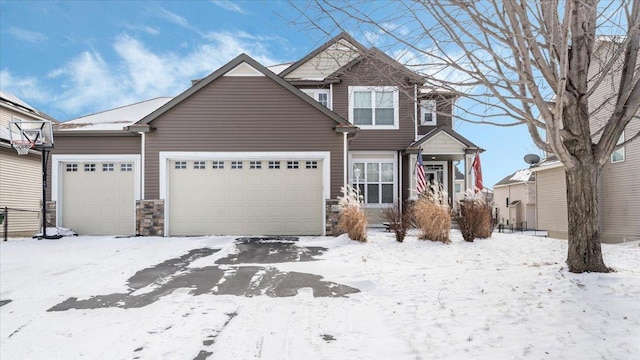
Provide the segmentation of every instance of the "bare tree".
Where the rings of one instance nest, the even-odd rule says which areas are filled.
[[[464,120],[503,126],[526,125],[536,146],[558,157],[566,170],[569,241],[567,263],[571,272],[608,272],[601,254],[598,206],[598,176],[614,149],[640,137],[640,133],[627,134],[625,143],[619,145],[618,140],[631,120],[637,121],[640,104],[640,67],[638,63],[638,50],[640,46],[640,0],[612,0],[606,3],[595,0],[478,0],[434,0],[378,2],[346,0],[316,0],[303,3],[291,1],[290,5],[298,10],[297,24],[329,34],[339,29],[369,40],[387,53],[421,73],[427,80],[426,86],[449,91],[467,99],[465,106],[456,110],[457,115]],[[606,83],[612,88],[608,99],[590,107],[590,97]],[[599,120],[594,123],[594,115],[599,112]]]

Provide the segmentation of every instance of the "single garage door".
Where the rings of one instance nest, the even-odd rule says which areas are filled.
[[[61,223],[63,227],[72,229],[81,235],[135,235],[135,195],[134,191],[135,183],[133,163],[127,162],[67,162],[61,164],[62,188],[62,202]]]
[[[168,197],[169,235],[322,235],[323,217],[323,199],[322,160],[175,160],[168,160]]]

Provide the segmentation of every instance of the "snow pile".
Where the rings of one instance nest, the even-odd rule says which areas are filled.
[[[55,241],[20,240],[0,244],[0,358],[5,359],[160,359],[191,359],[195,358],[228,359],[412,359],[420,358],[467,359],[510,359],[517,358],[634,359],[640,352],[640,242],[602,246],[606,262],[617,271],[609,274],[571,274],[565,269],[566,241],[509,234],[495,234],[489,239],[466,244],[458,231],[453,231],[451,245],[420,241],[411,233],[399,244],[391,233],[369,232],[369,243],[352,242],[346,237],[301,237],[298,247],[323,247],[329,249],[313,261],[268,264],[278,270],[320,275],[324,280],[357,288],[362,292],[340,298],[314,297],[310,289],[302,287],[296,296],[282,297],[191,294],[189,288],[179,288],[143,308],[101,308],[50,312],[46,310],[72,297],[84,300],[96,295],[127,292],[127,280],[141,270],[203,247],[221,250],[188,264],[191,271],[213,266],[217,260],[236,252],[235,237],[159,238],[68,237]],[[239,267],[225,264],[226,271],[235,272]]]
[[[531,176],[531,170],[527,169],[523,169],[516,172],[510,179],[510,180],[515,181],[529,181]]]

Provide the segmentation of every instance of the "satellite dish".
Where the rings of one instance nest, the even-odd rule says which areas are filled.
[[[531,165],[538,163],[540,161],[540,157],[538,155],[534,154],[528,154],[524,156],[524,161],[527,163]]]

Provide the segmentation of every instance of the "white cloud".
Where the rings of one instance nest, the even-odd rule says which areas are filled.
[[[160,34],[160,31],[156,28],[149,26],[144,25],[140,25],[124,24],[124,27],[130,30],[137,31],[139,31],[155,36]]]
[[[0,87],[21,99],[28,102],[40,103],[48,101],[48,94],[40,86],[36,77],[18,77],[14,75],[7,69],[2,69],[0,72]]]
[[[160,18],[185,28],[190,29],[191,27],[187,19],[176,14],[160,6],[157,6],[157,10],[156,15]]]
[[[39,43],[44,42],[49,39],[47,36],[41,33],[27,30],[14,27],[9,27],[9,33],[18,39],[24,41],[31,43]]]
[[[248,13],[242,8],[236,4],[228,0],[212,0],[211,2],[215,5],[223,9],[230,11],[239,13],[245,15]]]

